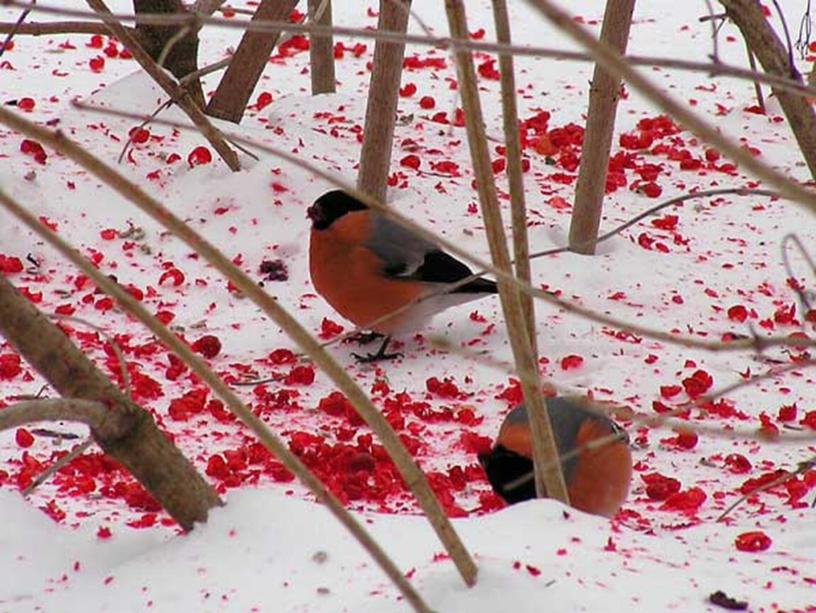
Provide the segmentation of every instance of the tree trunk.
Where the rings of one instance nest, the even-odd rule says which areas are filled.
[[[335,85],[334,44],[332,35],[319,35],[311,34],[310,39],[310,65],[312,94],[316,95],[324,93],[335,93]],[[332,27],[332,9],[331,0],[308,0],[309,23]],[[325,9],[318,19],[314,19],[321,5],[325,1]]]
[[[260,78],[272,52],[280,36],[280,32],[254,32],[246,31],[226,71],[206,109],[208,115],[236,123],[240,123],[249,100]],[[297,0],[262,0],[251,20],[286,21],[297,4]]]
[[[594,254],[603,205],[610,152],[620,91],[620,79],[613,77],[596,63],[590,91],[588,112],[575,198],[569,236],[570,250],[589,255]],[[600,40],[624,55],[627,46],[635,0],[608,0],[606,7]]]
[[[198,35],[198,29],[190,29],[187,33],[174,43],[164,62],[164,66],[179,80],[189,74],[198,70],[197,60],[199,40]],[[135,29],[137,38],[141,45],[154,61],[158,62],[163,51],[180,30],[178,25],[163,26],[144,24],[137,24]],[[156,14],[163,13],[171,14],[188,12],[180,0],[133,0],[135,14],[144,13]],[[204,108],[204,97],[202,87],[199,79],[193,79],[185,87],[199,108]]]
[[[32,303],[20,294],[4,276],[0,275],[0,332],[31,365],[64,397],[98,401],[108,406],[109,418],[91,430],[93,437],[104,451],[123,465],[185,530],[191,530],[195,522],[205,522],[210,508],[220,504],[217,494],[181,453],[158,428],[149,413],[128,399],[70,340],[59,328],[42,315]]]
[[[764,15],[760,3],[756,0],[720,0],[729,18],[737,25],[751,50],[756,56],[766,73],[794,79],[801,83],[802,79],[801,75],[791,63],[787,50]],[[778,99],[813,178],[816,179],[816,114],[807,99],[803,96],[771,87],[774,94]]]
[[[378,40],[375,45],[373,65],[368,94],[363,144],[361,153],[357,183],[358,189],[383,202],[386,196],[388,175],[390,166],[399,90],[405,45],[401,43],[389,42]],[[410,0],[381,0],[378,29],[406,33],[409,17]]]

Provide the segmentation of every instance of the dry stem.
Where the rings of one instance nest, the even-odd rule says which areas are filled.
[[[568,504],[569,498],[558,458],[558,452],[548,413],[545,411],[536,362],[530,347],[529,332],[519,298],[519,289],[509,281],[511,265],[491,166],[473,61],[470,52],[458,49],[455,54],[459,84],[465,116],[465,124],[481,209],[494,266],[506,274],[498,279],[500,297],[514,359],[519,374],[532,435],[532,450],[536,490],[538,497],[547,495]],[[445,5],[452,37],[466,39],[468,35],[464,6],[461,0],[446,0]]]
[[[517,277],[524,282],[530,284],[531,278],[525,195],[522,168],[514,69],[514,61],[512,55],[504,53],[499,56],[504,135],[506,150],[506,163],[511,205],[515,271]],[[534,304],[532,297],[527,294],[518,293],[528,333],[533,360],[537,360],[537,341]],[[493,0],[493,10],[498,43],[511,44],[510,26],[506,0]]]

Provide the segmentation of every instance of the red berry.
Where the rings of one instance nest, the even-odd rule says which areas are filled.
[[[104,69],[105,65],[105,61],[104,57],[96,56],[89,61],[89,66],[92,72],[99,73]]]
[[[208,164],[212,161],[212,155],[208,148],[203,146],[199,146],[192,150],[187,159],[188,163],[191,167]]]
[[[420,158],[417,155],[411,154],[406,156],[399,161],[401,166],[417,170],[419,169],[421,162]]]
[[[430,96],[423,96],[419,101],[419,105],[422,109],[429,110],[435,108],[435,99]]]
[[[5,354],[0,356],[0,380],[9,380],[14,378],[22,372],[21,363],[21,358],[15,354]]]
[[[193,342],[192,349],[197,353],[208,359],[211,359],[215,357],[220,353],[222,346],[220,341],[215,335],[206,335]]]
[[[18,446],[24,448],[28,448],[32,446],[35,440],[33,436],[27,429],[23,428],[18,428],[15,435],[15,439]]]
[[[35,106],[35,102],[32,98],[28,97],[24,97],[17,101],[17,108],[25,112],[31,112]]]
[[[772,542],[770,538],[762,531],[752,531],[738,535],[735,540],[735,545],[738,550],[746,552],[755,552],[767,550],[770,546]]]
[[[147,142],[150,136],[149,130],[139,127],[133,127],[129,132],[129,136],[132,143],[137,144],[141,144]]]
[[[561,362],[561,366],[562,370],[566,370],[575,369],[579,368],[583,362],[583,357],[576,355],[569,355],[562,358]]]
[[[662,187],[654,182],[650,182],[641,186],[641,190],[643,194],[650,198],[655,198],[659,197],[662,193]]]

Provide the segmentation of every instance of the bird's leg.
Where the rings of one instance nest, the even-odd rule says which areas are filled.
[[[391,339],[391,336],[386,336],[378,351],[374,354],[370,353],[363,355],[355,353],[352,354],[358,363],[371,363],[380,361],[396,359],[403,356],[401,352],[386,353],[386,349]]]
[[[362,331],[350,336],[346,339],[346,342],[354,342],[360,345],[365,345],[384,337],[385,335],[374,331],[368,332],[362,332]]]

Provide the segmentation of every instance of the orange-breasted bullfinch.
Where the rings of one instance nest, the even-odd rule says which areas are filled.
[[[495,281],[477,278],[447,291],[446,286],[473,275],[470,268],[435,245],[373,210],[344,191],[334,190],[320,196],[306,212],[313,225],[310,234],[309,261],[311,280],[318,293],[341,315],[355,324],[386,337],[378,353],[355,357],[362,362],[393,358],[399,355],[385,353],[391,335],[420,329],[435,314],[447,308],[497,292]],[[371,323],[421,298],[425,298],[401,312],[375,324]]]
[[[589,513],[610,517],[618,511],[628,495],[632,471],[632,459],[627,435],[617,424],[604,415],[590,411],[582,406],[579,398],[556,397],[545,399],[559,453],[562,457],[561,465],[570,500],[571,506]],[[511,504],[536,497],[533,474],[531,433],[526,409],[520,404],[508,414],[501,427],[495,445],[489,453],[480,455],[479,459],[494,490],[507,502]],[[596,448],[581,449],[590,441],[617,434],[618,438]]]

